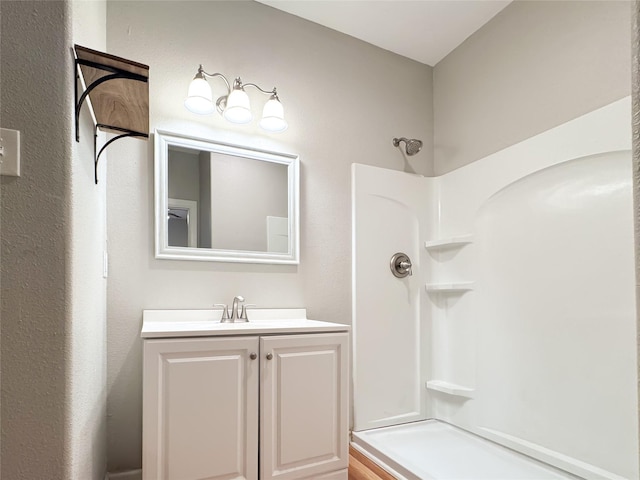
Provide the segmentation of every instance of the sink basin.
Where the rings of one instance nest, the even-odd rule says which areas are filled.
[[[306,309],[249,309],[249,322],[235,323],[220,323],[221,310],[211,309],[209,310],[144,310],[141,337],[146,338],[165,338],[207,336],[247,335],[252,334],[304,333],[349,331],[349,325],[306,319]]]

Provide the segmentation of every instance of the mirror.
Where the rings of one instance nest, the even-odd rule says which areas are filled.
[[[167,259],[257,263],[299,264],[299,192],[299,158],[295,155],[271,152],[222,143],[211,140],[155,130],[155,242],[156,258]]]

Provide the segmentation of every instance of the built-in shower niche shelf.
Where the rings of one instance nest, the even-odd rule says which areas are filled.
[[[430,293],[450,293],[448,294],[462,293],[473,290],[474,282],[457,282],[453,283],[433,283],[425,285],[426,291]]]
[[[450,395],[468,398],[473,398],[475,389],[473,388],[460,385],[440,380],[432,380],[426,382],[426,388],[429,390],[436,391]]]
[[[449,248],[454,248],[461,247],[468,244],[473,243],[473,235],[471,234],[462,235],[437,239],[425,242],[425,248],[428,250],[435,250]]]

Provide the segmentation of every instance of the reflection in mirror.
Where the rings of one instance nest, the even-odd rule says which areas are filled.
[[[298,263],[298,156],[256,150],[164,132],[156,131],[156,258],[164,258],[265,263]]]
[[[168,244],[172,246],[194,247],[198,247],[198,219],[197,208],[198,202],[184,199],[169,198],[168,205]]]
[[[282,243],[273,243],[275,250],[269,249],[269,219],[276,218],[283,219],[285,224],[284,236],[288,236],[286,225],[288,213],[287,182],[288,173],[286,165],[247,158],[234,157],[219,153],[185,149],[169,145],[168,150],[168,194],[171,199],[180,199],[200,206],[198,217],[193,214],[193,222],[198,224],[195,244],[173,243],[170,218],[169,246],[194,246],[205,248],[266,252],[273,251],[284,253],[288,252],[288,237]],[[177,206],[170,201],[168,209]]]

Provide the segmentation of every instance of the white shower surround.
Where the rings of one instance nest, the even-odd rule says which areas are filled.
[[[638,478],[636,342],[630,161],[630,98],[625,98],[435,179],[361,165],[353,165],[354,431],[434,418],[442,420],[580,476],[595,479]],[[571,203],[571,185],[555,185],[555,193],[541,187],[551,180],[571,182],[573,169],[603,161],[598,155],[611,153],[612,157],[626,155],[629,172],[626,192],[607,204],[616,211],[593,210],[593,219],[607,222],[586,239],[590,221],[581,205],[598,205],[595,191],[598,175],[586,174],[593,196]],[[414,275],[402,281],[389,273],[387,257],[401,250],[413,259]],[[523,232],[522,217],[544,228],[566,229],[569,234],[538,235],[539,231]],[[508,302],[497,302],[496,286],[509,293]],[[586,299],[567,309],[567,299]],[[536,348],[544,343],[545,357],[536,356]],[[574,234],[579,232],[586,242],[577,242]],[[554,271],[541,267],[551,260]],[[558,242],[559,254],[550,241]],[[496,256],[497,247],[505,254]]]

